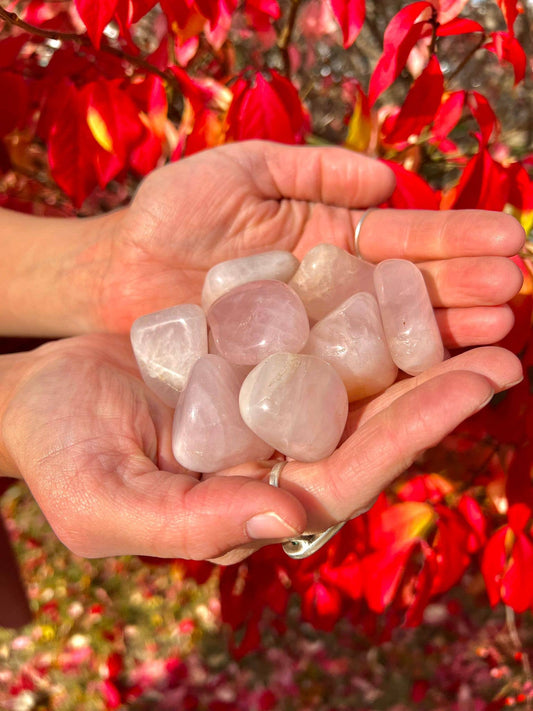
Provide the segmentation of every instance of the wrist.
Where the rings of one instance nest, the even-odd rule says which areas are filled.
[[[110,261],[113,233],[117,231],[122,211],[91,218],[39,218],[0,209],[0,237],[2,241],[3,263],[0,267],[0,333],[4,335],[25,335],[51,337],[79,334],[99,329],[98,304],[100,288]]]

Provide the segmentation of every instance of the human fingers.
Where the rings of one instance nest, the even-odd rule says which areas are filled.
[[[377,262],[390,258],[397,258],[420,261],[447,259],[457,257],[494,256],[513,256],[522,248],[525,238],[524,230],[516,219],[504,213],[479,210],[460,210],[440,211],[380,209],[365,214],[358,238],[358,250],[363,258],[372,262]],[[354,213],[354,226],[361,220],[362,213]],[[353,251],[353,244],[347,243],[347,248]]]
[[[288,199],[348,208],[366,207],[378,204],[389,197],[395,186],[395,175],[384,163],[346,149],[335,147],[288,146],[264,141],[251,141],[224,147],[227,154],[235,156],[243,165],[248,166],[252,180],[261,198],[279,200]]]
[[[280,486],[298,498],[307,510],[309,531],[321,531],[338,521],[347,520],[366,508],[373,499],[401,473],[406,470],[421,452],[439,442],[465,419],[472,415],[488,403],[494,392],[490,381],[481,374],[465,371],[453,371],[438,375],[401,395],[388,406],[369,419],[327,459],[314,463],[288,462],[282,473]]]
[[[443,341],[446,347],[451,349],[492,344],[498,342],[508,334],[514,323],[514,316],[511,309],[507,304],[502,306],[462,308],[436,309],[435,314]]]
[[[216,559],[233,549],[255,543],[259,547],[267,543],[284,540],[299,534],[306,527],[306,514],[301,504],[291,494],[262,482],[243,477],[211,478],[202,482],[192,476],[159,470],[140,450],[121,451],[121,444],[106,443],[105,451],[100,451],[92,439],[91,447],[94,451],[93,465],[85,462],[84,471],[78,471],[74,457],[53,457],[54,472],[49,471],[48,462],[41,466],[40,482],[30,475],[27,480],[37,501],[59,539],[73,552],[84,557],[100,557],[112,555],[137,554],[164,558],[175,557],[198,560]]]
[[[424,277],[430,298],[434,307],[459,307],[488,306],[504,304],[513,298],[521,288],[523,280],[522,272],[516,264],[506,257],[488,256],[484,257],[467,257],[417,263]]]
[[[523,379],[523,371],[522,364],[518,357],[506,349],[494,346],[486,346],[469,350],[448,359],[426,371],[416,376],[403,379],[398,381],[377,397],[359,404],[355,403],[349,414],[345,437],[349,437],[356,429],[377,414],[390,406],[395,400],[424,383],[439,375],[459,370],[473,372],[483,376],[489,381],[495,392],[500,392],[515,385]]]

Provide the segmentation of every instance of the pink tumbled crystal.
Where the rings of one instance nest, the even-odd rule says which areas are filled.
[[[348,400],[346,390],[340,377],[332,366],[320,359],[310,355],[286,353],[276,353],[263,361],[253,369],[243,382],[239,398],[241,415],[250,428],[262,439],[287,456],[306,462],[316,461],[330,455],[338,444],[346,423],[348,411]]]
[[[415,375],[442,361],[444,357],[444,349],[440,333],[422,274],[414,264],[406,260],[393,259],[384,261],[377,265],[374,274],[374,281],[385,333],[392,358],[399,368],[408,374]]]
[[[219,356],[209,354],[200,358],[192,368],[187,385],[181,396],[175,413],[172,437],[172,445],[174,457],[183,466],[195,472],[210,473],[251,460],[260,459],[267,459],[273,454],[273,447],[267,444],[251,431],[242,419],[239,410],[239,393],[242,380],[235,372],[232,365]]]
[[[217,264],[209,270],[206,276],[202,292],[202,306],[206,312],[218,298],[232,289],[245,283],[260,280],[276,280],[288,282],[298,268],[299,262],[289,251],[273,250],[267,252],[234,259]]]
[[[185,386],[191,368],[198,358],[207,353],[207,324],[205,314],[197,304],[182,304],[139,317],[131,327],[131,344],[142,376],[147,385],[167,404],[172,407],[176,405],[180,392]]]
[[[358,293],[351,297],[320,321],[315,324],[311,330],[309,338],[303,352],[314,355],[330,363],[341,377],[347,390],[350,401],[364,398],[384,390],[395,381],[398,370],[390,355],[386,340],[376,299],[370,293]]]
[[[207,317],[215,345],[221,355],[228,360],[239,365],[254,365],[273,353],[282,351],[297,352],[303,348],[309,334],[309,322],[303,305],[292,289],[283,282],[272,280],[262,280],[248,283],[234,289],[221,297],[211,306]]]
[[[296,292],[304,304],[310,319],[316,321],[320,320],[355,293],[360,292],[374,293],[373,276],[374,266],[331,244],[319,244],[308,252],[302,260],[298,269],[289,284]]]

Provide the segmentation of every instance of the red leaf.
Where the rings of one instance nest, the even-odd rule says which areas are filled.
[[[246,0],[244,8],[244,12],[250,24],[256,31],[261,32],[267,31],[270,28],[273,21],[279,19],[281,15],[281,11],[277,0]]]
[[[466,548],[471,553],[478,552],[486,542],[486,520],[482,510],[478,502],[469,495],[465,494],[461,498],[457,508],[469,525],[470,533],[466,542]]]
[[[342,598],[338,591],[333,587],[326,585],[320,581],[315,581],[307,588],[302,597],[302,617],[316,628],[327,631],[331,631],[340,617],[342,605]]]
[[[428,209],[437,210],[441,207],[438,193],[419,175],[406,169],[397,163],[385,160],[384,162],[394,171],[396,179],[396,186],[394,192],[387,202],[387,206],[399,209]]]
[[[22,48],[30,36],[26,34],[22,34],[20,35],[6,38],[0,41],[0,69],[12,69],[15,62]]]
[[[92,136],[86,121],[86,99],[75,87],[67,85],[63,88],[65,110],[58,112],[51,123],[48,141],[48,155],[52,177],[67,195],[71,197],[76,207],[80,207],[83,202],[96,186],[98,181],[91,154],[98,149],[98,145]]]
[[[391,549],[385,549],[369,555],[362,561],[363,569],[363,582],[366,600],[371,610],[380,613],[393,601],[409,558],[416,547],[416,542],[412,541],[399,548]]]
[[[443,97],[444,98],[435,116],[431,133],[434,139],[438,141],[444,140],[455,127],[461,118],[466,97],[466,91],[457,91]]]
[[[496,0],[502,12],[510,34],[514,36],[514,23],[518,14],[522,13],[523,9],[520,5],[519,0]]]
[[[501,593],[502,601],[509,606],[516,612],[523,612],[529,608],[533,601],[533,588],[531,585],[531,572],[533,565],[533,545],[524,533],[518,535],[512,549],[512,558],[501,584]]]
[[[128,96],[127,92],[119,88],[119,82],[114,80],[94,82],[84,88],[87,98],[87,121],[92,134],[103,150],[96,154],[97,159],[96,165],[100,186],[103,187],[125,167],[130,153],[139,142],[143,134],[143,125],[140,119],[139,112],[132,99]]]
[[[428,503],[413,501],[406,501],[393,505],[383,511],[380,517],[376,519],[370,531],[372,548],[383,548],[405,543],[425,536],[434,523],[436,518],[434,510]]]
[[[411,501],[435,503],[442,501],[444,497],[454,491],[454,487],[447,479],[440,475],[436,474],[422,474],[411,477],[401,485],[397,492],[398,498],[403,501]]]
[[[443,74],[437,57],[433,55],[430,59],[428,64],[421,74],[413,83],[406,97],[399,114],[396,118],[393,129],[385,138],[387,143],[397,143],[408,140],[412,136],[418,136],[425,127],[429,125],[440,107],[444,84]]]
[[[87,32],[94,46],[99,49],[101,37],[105,28],[112,18],[115,12],[117,6],[118,0],[74,0],[76,8],[81,18],[87,29]]]
[[[438,11],[437,20],[442,25],[448,23],[456,17],[463,9],[468,2],[468,0],[434,0],[433,4],[434,4]]]
[[[437,36],[441,37],[479,32],[483,33],[484,29],[481,24],[473,20],[465,18],[457,18],[439,26],[437,30]]]
[[[343,36],[343,44],[344,48],[350,47],[357,37],[365,21],[365,0],[330,0],[333,12],[342,30]]]
[[[406,6],[395,15],[389,23],[384,34],[384,45],[383,52],[371,76],[368,94],[370,105],[374,104],[379,95],[389,87],[399,75],[405,65],[410,52],[414,45],[419,40],[429,27],[426,21],[415,22],[424,11],[432,10],[432,4],[426,0],[422,0]]]
[[[483,209],[497,211],[502,211],[507,201],[508,187],[508,177],[503,166],[492,159],[488,150],[481,144],[480,150],[467,164],[455,189],[455,195],[451,205],[455,209]]]
[[[485,96],[476,91],[472,91],[467,94],[467,104],[479,125],[483,143],[487,144],[492,136],[496,137],[500,129],[500,124],[498,119],[489,102]]]
[[[497,55],[500,62],[507,61],[512,64],[515,77],[514,86],[524,79],[527,62],[527,58],[525,52],[517,38],[512,35],[508,32],[493,32],[491,35],[492,40],[483,47]]]
[[[295,88],[291,82],[272,70],[271,81],[267,81],[260,72],[255,73],[255,83],[241,77],[233,86],[233,100],[228,111],[227,120],[228,127],[227,140],[244,140],[256,138],[271,140],[283,143],[300,143],[307,129],[306,115]]]
[[[470,531],[466,522],[462,516],[455,511],[448,508],[444,505],[437,505],[436,509],[439,517],[437,523],[438,531],[433,542],[433,546],[436,556],[437,569],[432,582],[432,594],[439,594],[448,590],[460,580],[470,562],[470,558],[466,545]]]
[[[0,71],[0,96],[3,97],[2,106],[0,113],[0,138],[6,135],[18,126],[23,125],[26,120],[29,107],[29,94],[26,82],[22,76],[9,71]]]
[[[501,595],[500,588],[502,577],[506,562],[506,558],[505,545],[508,527],[504,526],[494,533],[484,548],[481,569],[485,582],[489,599],[490,605],[494,607],[500,601]]]

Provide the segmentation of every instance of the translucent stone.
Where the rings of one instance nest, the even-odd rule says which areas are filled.
[[[184,388],[191,369],[198,358],[207,353],[207,324],[205,314],[199,305],[183,304],[142,316],[133,323],[130,334],[133,350],[142,376],[147,385],[169,406],[174,407],[178,400],[180,391]]]
[[[241,379],[241,383],[252,369],[253,369],[254,365],[239,365],[232,362],[232,366],[234,370]],[[209,331],[208,336],[208,353],[216,355],[222,357],[216,345],[211,331]]]
[[[415,375],[442,361],[444,357],[444,349],[440,333],[422,274],[414,264],[406,260],[393,259],[382,262],[376,266],[374,276],[376,292],[385,333],[392,358],[399,368],[408,374]]]
[[[369,293],[358,293],[351,297],[323,319],[315,324],[311,330],[304,352],[318,357],[330,363],[341,377],[348,393],[349,402],[360,399],[384,390],[395,381],[398,369],[391,358],[383,330],[379,308],[375,298]]]
[[[279,250],[275,250],[258,254],[226,261],[216,265],[207,272],[202,292],[202,306],[206,312],[219,297],[236,287],[252,281],[265,280],[276,280],[288,282],[300,264],[291,252]]]
[[[320,320],[355,293],[360,292],[374,293],[373,276],[374,266],[331,244],[319,244],[307,253],[289,284],[296,292],[304,304],[310,319],[314,321]]]
[[[251,460],[267,459],[273,454],[273,447],[263,441],[247,427],[239,412],[239,392],[242,383],[230,363],[218,356],[209,354],[200,358],[192,368],[187,385],[180,398],[174,417],[172,440],[173,453],[178,463],[190,470],[203,473],[210,473]]]
[[[215,345],[221,355],[228,360],[239,365],[255,365],[268,356],[279,351],[298,352],[303,348],[309,335],[309,323],[304,306],[292,289],[283,282],[271,280],[262,280],[248,283],[238,287],[219,298],[210,308],[207,317]]]
[[[284,454],[304,462],[316,461],[330,455],[336,448],[346,424],[348,409],[347,393],[340,377],[332,366],[314,356],[302,354],[277,353],[264,360],[251,371],[242,385],[239,398],[240,410],[244,420],[259,437]]]

